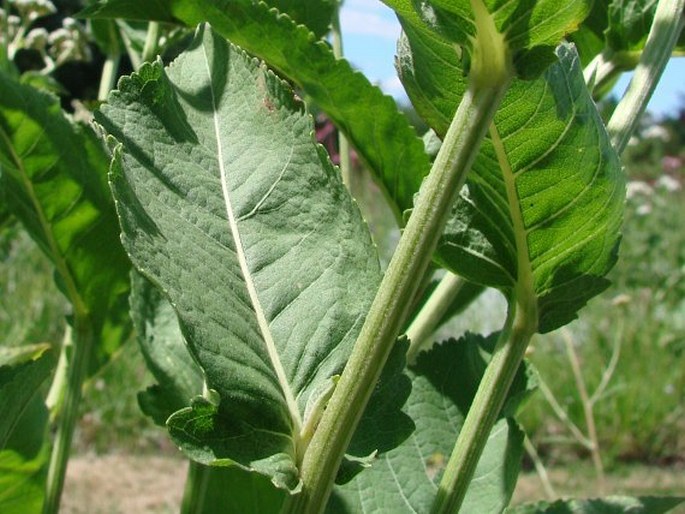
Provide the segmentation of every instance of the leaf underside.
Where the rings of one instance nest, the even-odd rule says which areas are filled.
[[[233,463],[271,475],[279,487],[297,489],[297,433],[309,420],[304,413],[330,385],[332,376],[341,373],[380,278],[379,264],[366,226],[322,148],[314,143],[312,121],[284,82],[205,26],[200,28],[192,47],[165,70],[160,63],[142,66],[140,72],[122,80],[96,119],[118,142],[110,178],[122,225],[124,245],[136,267],[166,294],[179,316],[183,333],[211,388],[219,394],[219,406],[200,398],[168,421],[177,443],[201,463]]]
[[[371,467],[343,486],[337,486],[329,503],[327,512],[332,514],[359,513],[428,513],[436,492],[445,466],[487,363],[483,353],[492,351],[497,334],[485,339],[471,333],[458,341],[450,340],[419,355],[416,365],[410,369],[412,389],[405,408],[416,424],[416,430],[403,444],[378,458]],[[523,434],[514,421],[502,416],[513,413],[529,388],[526,375],[521,368],[510,391],[503,414],[493,429],[460,513],[479,513],[500,512],[508,503],[517,479],[523,448]],[[460,373],[453,372],[455,363],[461,363]]]

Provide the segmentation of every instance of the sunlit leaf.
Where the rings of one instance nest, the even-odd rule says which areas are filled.
[[[18,218],[54,265],[57,285],[71,303],[75,315],[88,324],[94,337],[91,371],[103,364],[126,338],[130,330],[127,302],[130,265],[119,241],[117,220],[111,195],[107,183],[108,157],[102,145],[90,127],[74,123],[61,110],[59,100],[54,96],[19,83],[0,71],[0,199],[11,213]]]
[[[567,323],[588,300],[608,286],[604,276],[615,261],[625,192],[624,179],[618,158],[611,146],[594,103],[585,85],[577,56],[570,46],[561,46],[558,51],[559,61],[536,81],[514,81],[498,112],[455,208],[437,252],[441,264],[472,281],[502,289],[507,295],[515,289],[522,273],[530,274],[528,289],[535,297],[538,305],[539,331],[546,332]],[[406,38],[400,48],[400,74],[416,107],[429,121],[438,134],[444,134],[465,85],[448,77],[460,77],[459,61],[448,53],[445,47],[423,37]],[[424,57],[433,53],[434,73],[424,73]],[[442,69],[436,65],[437,59],[442,59]]]

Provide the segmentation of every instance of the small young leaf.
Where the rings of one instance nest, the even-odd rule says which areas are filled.
[[[416,424],[416,431],[403,444],[376,460],[371,467],[343,486],[337,486],[326,510],[332,514],[351,513],[428,513],[443,470],[487,363],[486,352],[492,351],[496,334],[487,339],[469,334],[458,341],[451,340],[420,354],[415,367],[411,368],[412,390],[406,406],[407,411]],[[500,512],[507,504],[515,486],[523,449],[523,434],[515,422],[502,416],[494,429],[481,459],[461,512],[474,513]],[[510,391],[508,402],[502,414],[510,415],[527,392],[528,384],[526,375],[521,368]]]
[[[21,222],[55,266],[57,285],[72,304],[74,315],[87,320],[98,343],[91,353],[91,372],[104,364],[130,333],[127,302],[130,265],[119,241],[117,219],[107,181],[108,160],[104,148],[90,127],[74,123],[62,112],[58,98],[29,86],[21,84],[0,71],[0,199]]]
[[[606,498],[581,500],[576,499],[570,500],[560,500],[553,502],[542,502],[511,507],[506,510],[506,514],[566,514],[570,513],[577,514],[665,514],[685,502],[685,498],[681,497],[634,497],[611,496]]]
[[[271,476],[280,488],[298,489],[297,455],[304,450],[299,431],[307,426],[306,407],[318,398],[344,366],[380,279],[379,264],[366,226],[322,148],[313,141],[313,122],[284,82],[208,28],[201,26],[191,48],[165,70],[160,63],[142,66],[140,72],[122,80],[96,118],[118,142],[110,178],[123,229],[123,242],[137,268],[163,290],[178,313],[184,335],[211,388],[218,393],[219,405],[202,397],[169,419],[169,427],[176,440],[200,462],[221,464],[233,462]]]

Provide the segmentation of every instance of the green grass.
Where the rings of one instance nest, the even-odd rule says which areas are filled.
[[[58,346],[61,342],[64,326],[64,317],[67,311],[66,300],[57,290],[52,277],[52,265],[38,249],[35,244],[17,224],[4,228],[0,233],[0,324],[1,344],[5,346],[15,346],[43,342]]]

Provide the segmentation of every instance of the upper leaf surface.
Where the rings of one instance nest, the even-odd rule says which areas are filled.
[[[314,143],[312,121],[283,82],[211,30],[202,27],[190,49],[165,70],[160,63],[144,66],[139,73],[123,80],[96,118],[121,145],[115,153],[111,177],[122,226],[124,244],[137,268],[165,291],[178,313],[185,336],[210,385],[220,396],[218,410],[208,401],[198,401],[176,420],[175,437],[185,440],[194,457],[204,462],[231,459],[275,476],[279,485],[295,489],[298,481],[295,465],[299,431],[308,423],[304,412],[328,389],[332,376],[341,373],[378,283],[381,273],[367,228],[322,148]]]
[[[139,1],[134,9],[128,10],[130,0],[101,0],[96,6],[83,12],[89,16],[132,17],[165,21],[179,21],[191,25],[210,20],[215,30],[236,44],[267,62],[271,67],[300,87],[331,119],[348,137],[360,156],[366,163],[389,200],[398,220],[402,220],[401,213],[413,207],[413,197],[431,166],[422,144],[407,119],[398,109],[393,99],[385,95],[362,74],[353,70],[345,59],[336,59],[329,45],[312,37],[309,29],[297,25],[289,17],[280,15],[265,3],[248,0],[163,0],[149,7]]]
[[[416,31],[431,33],[447,43],[461,45],[466,51],[465,62],[476,57],[474,52],[492,52],[490,30],[502,35],[508,49],[512,54],[517,73],[521,76],[528,78],[538,75],[553,59],[553,50],[567,34],[574,31],[588,14],[592,2],[588,0],[572,0],[561,4],[554,0],[524,0],[515,2],[503,0],[431,0],[419,3],[411,0],[383,0],[396,11],[405,30],[412,28]],[[485,54],[484,59],[492,59],[491,55]]]
[[[378,458],[369,469],[360,474],[346,485],[337,487],[327,509],[331,514],[358,513],[428,513],[446,464],[471,403],[487,363],[483,353],[491,351],[496,335],[486,340],[470,333],[464,338],[446,342],[420,354],[415,367],[411,368],[412,389],[405,408],[416,424],[416,430],[403,444]],[[477,514],[500,512],[508,503],[516,483],[522,452],[523,433],[512,420],[501,417],[491,434],[460,512]],[[512,386],[503,415],[511,415],[528,388],[526,375],[521,368]],[[455,363],[459,363],[459,369],[455,371]]]
[[[567,323],[587,301],[608,285],[604,276],[615,261],[625,190],[619,160],[612,148],[584,82],[577,55],[569,46],[561,46],[558,51],[559,61],[536,81],[514,81],[499,110],[458,201],[437,251],[439,263],[475,282],[512,291],[524,273],[530,275],[527,289],[538,299],[539,331],[545,332]],[[417,108],[440,134],[444,134],[464,87],[454,86],[448,77],[459,77],[459,62],[441,47],[432,46],[420,37],[403,41],[400,58],[401,76]],[[444,70],[426,75],[418,65],[424,55],[431,52],[442,60]]]
[[[103,363],[118,347],[130,331],[127,302],[130,265],[119,241],[117,219],[107,181],[108,158],[103,146],[90,127],[74,123],[62,112],[57,98],[27,85],[20,84],[0,71],[0,197],[7,207],[23,224],[55,266],[58,286],[72,304],[75,314],[89,319],[99,343],[93,353],[93,366]]]

